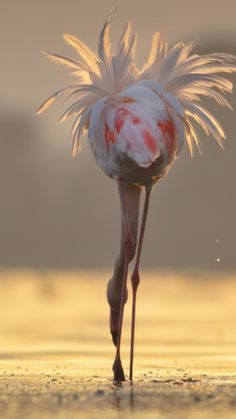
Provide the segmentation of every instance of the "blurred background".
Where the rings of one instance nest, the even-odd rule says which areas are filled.
[[[50,94],[71,82],[65,68],[57,66],[45,59],[41,52],[47,50],[72,57],[74,53],[63,41],[62,34],[68,33],[75,35],[96,50],[98,42],[98,36],[105,18],[114,6],[118,6],[118,12],[114,15],[111,30],[112,41],[115,45],[125,21],[131,19],[139,36],[137,51],[138,64],[145,58],[153,32],[161,30],[169,42],[197,40],[195,51],[199,53],[222,51],[236,54],[235,2],[229,0],[219,3],[212,0],[184,1],[115,1],[102,0],[98,2],[45,0],[1,0],[0,31],[1,64],[0,93],[0,268],[64,269],[106,269],[112,266],[119,248],[120,209],[116,184],[104,175],[96,164],[84,137],[81,151],[74,160],[71,155],[70,123],[61,126],[57,122],[62,109],[58,101],[43,117],[35,117],[35,110]],[[191,158],[186,147],[167,177],[157,185],[152,197],[143,255],[143,267],[153,269],[202,269],[208,271],[231,271],[236,269],[235,244],[236,182],[235,153],[236,149],[235,132],[236,111],[219,108],[212,102],[209,109],[218,117],[224,128],[228,139],[223,152],[212,138],[206,138],[201,131],[203,156],[197,154]],[[236,96],[232,95],[229,99],[236,110]]]

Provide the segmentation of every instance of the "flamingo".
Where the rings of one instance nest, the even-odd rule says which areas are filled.
[[[116,50],[112,53],[110,39],[110,26],[113,11],[106,20],[100,34],[98,55],[80,40],[73,36],[65,34],[63,39],[77,52],[77,59],[72,59],[53,53],[45,52],[46,57],[52,61],[70,68],[76,82],[59,90],[48,98],[40,107],[36,113],[41,114],[58,98],[62,97],[71,103],[58,121],[63,122],[73,116],[74,120],[71,131],[73,156],[77,152],[82,134],[87,131],[89,144],[99,166],[108,176],[117,182],[121,207],[121,237],[120,252],[116,261],[113,275],[107,285],[107,298],[110,308],[110,330],[116,350],[113,370],[115,382],[126,381],[121,359],[121,342],[124,307],[128,297],[127,282],[129,263],[136,257],[131,277],[132,291],[132,310],[129,379],[132,384],[133,372],[136,303],[137,290],[140,280],[139,268],[150,196],[155,184],[167,174],[174,161],[179,157],[184,143],[188,146],[191,156],[195,147],[201,152],[200,140],[195,125],[199,124],[207,135],[211,134],[222,148],[225,137],[223,128],[217,120],[200,102],[202,96],[206,96],[215,100],[218,104],[233,109],[223,94],[232,91],[232,82],[217,73],[230,73],[236,70],[235,61],[236,57],[227,53],[193,54],[194,43],[178,43],[171,48],[158,32],[153,35],[150,51],[141,69],[137,68],[135,61],[135,50],[138,36],[133,33],[131,21],[126,24],[118,43]],[[139,235],[138,233],[140,198],[142,190],[146,193]]]

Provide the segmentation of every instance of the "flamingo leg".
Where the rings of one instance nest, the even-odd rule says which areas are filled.
[[[143,212],[141,224],[139,237],[138,242],[137,251],[134,269],[131,277],[132,289],[132,307],[131,330],[131,342],[130,359],[130,363],[129,378],[131,382],[133,378],[133,370],[134,348],[135,326],[136,304],[136,299],[137,291],[140,280],[139,270],[139,266],[141,254],[144,235],[149,205],[150,195],[152,189],[152,185],[151,187],[146,187],[145,192],[145,199]]]
[[[122,286],[120,306],[119,314],[118,331],[117,338],[116,353],[115,360],[113,365],[114,379],[116,381],[125,381],[125,377],[122,365],[120,352],[122,329],[123,321],[124,307],[126,300],[127,277],[130,251],[131,251],[132,241],[129,220],[124,191],[124,186],[122,181],[118,180],[119,191],[121,203],[122,215],[124,221],[125,233],[124,248],[125,246],[124,253],[124,266],[122,282]]]

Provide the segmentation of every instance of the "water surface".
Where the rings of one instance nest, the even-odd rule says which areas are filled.
[[[0,345],[0,418],[73,418],[128,417],[143,418],[145,414],[150,418],[191,418],[236,417],[236,280],[232,275],[214,279],[202,274],[197,276],[154,273],[143,273],[138,296],[134,381],[133,387],[128,381],[120,387],[113,384],[111,370],[114,354],[108,327],[109,312],[105,297],[106,282],[110,274],[106,272],[53,272],[47,273],[23,272],[2,272],[0,280]],[[128,376],[130,323],[130,302],[126,305],[122,346],[122,354],[125,371]]]

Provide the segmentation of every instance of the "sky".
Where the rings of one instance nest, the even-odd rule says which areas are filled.
[[[48,62],[41,53],[46,50],[71,56],[74,52],[63,42],[62,33],[70,33],[78,37],[94,49],[97,48],[99,32],[106,17],[115,5],[118,9],[113,18],[111,33],[112,40],[115,44],[125,23],[130,19],[139,37],[137,56],[139,64],[144,59],[153,32],[161,30],[169,42],[196,40],[196,52],[217,51],[236,53],[235,2],[191,1],[119,1],[113,2],[104,0],[97,2],[67,1],[1,0],[0,31],[1,68],[0,89],[0,189],[1,198],[0,229],[0,267],[15,267],[72,269],[83,268],[103,268],[112,266],[118,252],[120,219],[118,194],[116,183],[106,177],[97,166],[84,137],[82,148],[74,160],[71,156],[71,145],[69,137],[70,122],[62,126],[57,123],[61,109],[60,105],[56,105],[41,117],[36,117],[34,113],[43,100],[53,92],[69,83],[66,70]],[[225,129],[228,139],[223,152],[211,138],[207,138],[201,133],[204,154],[190,157],[186,147],[166,178],[157,185],[152,195],[143,255],[143,266],[147,268],[174,269],[236,270],[235,246],[236,180],[235,158],[236,144],[234,136],[236,113],[220,108],[209,102],[208,106],[218,117]],[[236,96],[228,98],[236,109]],[[229,77],[236,82],[236,77]]]

